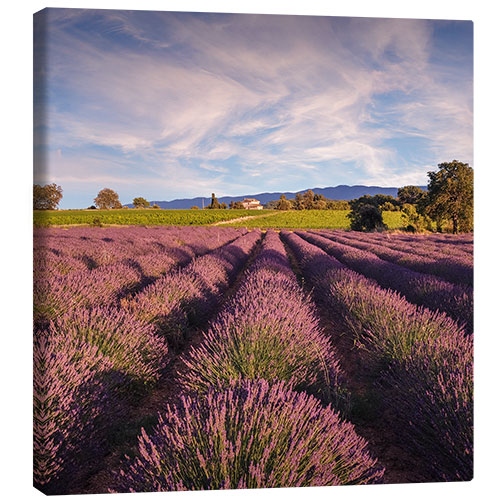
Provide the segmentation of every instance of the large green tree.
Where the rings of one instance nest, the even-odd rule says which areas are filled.
[[[59,203],[62,198],[62,188],[54,183],[43,186],[37,185],[33,185],[33,210],[55,210]]]
[[[445,220],[451,221],[453,233],[472,231],[473,225],[473,170],[468,164],[453,160],[454,161],[438,164],[439,170],[435,172],[428,172],[429,179],[425,210],[428,215],[440,225]]]
[[[118,194],[113,190],[109,188],[105,188],[98,192],[97,196],[94,200],[95,205],[100,209],[113,209],[122,208],[119,198]]]

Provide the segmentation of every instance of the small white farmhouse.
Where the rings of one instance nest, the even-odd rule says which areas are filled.
[[[244,199],[242,203],[245,209],[252,210],[262,210],[264,206],[260,205],[260,201],[255,199]]]

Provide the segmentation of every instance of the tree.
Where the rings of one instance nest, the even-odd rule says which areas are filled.
[[[135,208],[147,208],[150,206],[150,202],[148,202],[145,198],[141,197],[137,197],[133,199],[133,204]]]
[[[454,160],[450,162],[438,164],[439,170],[435,172],[428,172],[429,179],[425,212],[440,226],[442,222],[447,220],[451,221],[453,233],[472,231],[473,223],[473,169],[467,164]]]
[[[295,200],[291,203],[293,203],[293,208],[296,210],[301,210],[305,209],[304,200],[304,198],[302,194],[301,193],[297,193],[295,197]]]
[[[396,207],[390,202],[386,201],[380,207],[381,210],[384,211],[396,211]]]
[[[304,204],[304,208],[308,210],[314,209],[315,208],[314,197],[314,193],[312,190],[308,190],[303,196]]]
[[[326,203],[326,209],[331,210],[349,210],[350,208],[349,202],[345,200],[328,200]]]
[[[401,211],[402,213],[402,220],[406,223],[405,230],[412,232],[420,232],[426,229],[431,230],[432,226],[430,218],[427,216],[420,214],[414,204],[404,204]]]
[[[220,203],[219,208],[223,209],[227,209],[228,207],[226,203],[225,202],[221,202],[223,203]]]
[[[372,196],[368,195],[363,195],[362,197],[352,200],[349,203],[351,210],[358,210],[361,206],[366,205],[371,205],[378,208],[378,203],[376,198]]]
[[[425,193],[420,187],[411,185],[407,185],[398,189],[397,199],[402,205],[407,204],[413,204],[413,205],[417,204],[422,197]]]
[[[263,208],[267,210],[268,209],[274,210],[277,209],[279,202],[279,200],[273,200],[266,202],[263,206]]]
[[[54,183],[43,186],[38,185],[34,185],[33,190],[33,210],[53,210],[57,209],[58,204],[62,198],[62,188]]]
[[[286,195],[282,194],[276,206],[276,209],[279,210],[290,210],[292,206],[292,202],[286,199]]]
[[[229,207],[232,209],[246,209],[241,201],[234,202],[232,200]]]
[[[357,231],[365,231],[382,230],[387,228],[383,221],[382,212],[377,203],[369,196],[366,195],[358,199],[353,200],[350,202],[351,212],[347,215],[351,222],[351,229]]]
[[[377,194],[372,197],[374,201],[379,207],[380,208],[386,203],[390,203],[394,206],[399,206],[399,203],[397,199],[390,195],[378,194]]]
[[[113,190],[109,188],[104,188],[99,192],[97,196],[94,200],[95,205],[100,209],[114,209],[121,208],[122,206],[119,200],[118,194]]]
[[[209,209],[219,209],[220,207],[220,205],[214,193],[212,193],[212,196],[210,205],[205,208]]]

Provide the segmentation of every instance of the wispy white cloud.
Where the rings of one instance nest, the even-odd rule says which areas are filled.
[[[51,11],[48,80],[50,88],[48,103],[49,147],[55,149],[71,148],[77,168],[89,168],[96,184],[113,171],[111,159],[121,164],[127,177],[151,183],[153,179],[173,178],[164,197],[172,197],[184,189],[187,197],[201,194],[203,190],[222,190],[221,194],[237,194],[238,189],[266,188],[283,189],[311,187],[300,183],[331,184],[330,178],[353,184],[401,185],[408,182],[424,183],[429,165],[455,158],[472,162],[472,74],[464,73],[459,65],[442,67],[432,59],[436,48],[435,25],[429,21],[323,18],[280,16],[193,15],[168,13],[136,13],[116,11],[69,11],[65,9]],[[64,176],[61,169],[68,156],[50,156],[49,169],[56,180],[81,178]],[[394,139],[414,137],[421,141],[412,148],[395,146]],[[92,163],[89,159],[97,148],[105,148],[106,161]]]

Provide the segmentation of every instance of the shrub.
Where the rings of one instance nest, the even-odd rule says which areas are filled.
[[[103,224],[101,218],[97,217],[95,217],[90,225],[96,227],[103,227]]]
[[[325,277],[326,283],[330,283],[327,296],[331,303],[341,314],[355,336],[357,344],[362,346],[372,359],[386,363],[396,360],[401,361],[409,357],[418,342],[428,342],[447,332],[458,334],[461,330],[455,322],[445,314],[420,307],[409,302],[395,291],[383,289],[375,283],[354,271],[343,269],[330,271]]]
[[[427,230],[432,230],[432,223],[429,217],[419,214],[415,206],[410,204],[404,204],[402,210],[403,223],[406,223],[406,230],[410,232],[421,232]]]
[[[233,298],[211,326],[201,344],[191,350],[189,358],[184,361],[188,370],[182,370],[181,383],[189,390],[205,392],[212,386],[223,386],[239,378],[290,381],[294,389],[306,389],[328,402],[334,401],[337,408],[345,406],[345,392],[340,385],[340,370],[333,347],[320,329],[313,304],[303,292],[292,270],[284,246],[276,232],[267,232],[257,258],[245,274],[242,284]]]
[[[387,227],[384,223],[381,209],[377,206],[370,204],[360,204],[353,207],[348,216],[351,222],[351,229],[357,231],[370,231],[387,229]]]
[[[329,407],[325,408],[312,396],[293,391],[283,382],[272,385],[265,381],[241,381],[222,392],[210,390],[204,398],[182,397],[179,407],[168,406],[151,435],[143,431],[139,439],[139,455],[127,463],[117,476],[117,491],[155,491],[277,487],[322,486],[344,484],[365,484],[379,481],[383,473],[366,451],[366,442],[356,434],[352,424],[342,421],[337,413]]]

